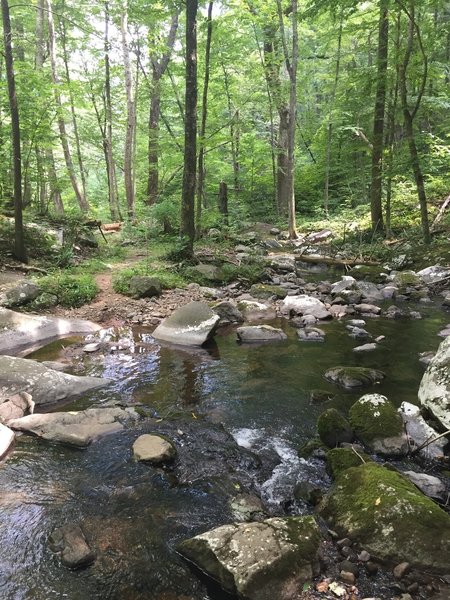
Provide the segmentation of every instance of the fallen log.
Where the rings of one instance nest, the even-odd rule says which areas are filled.
[[[122,224],[123,223],[118,222],[116,223],[103,224],[101,227],[104,232],[117,232],[121,230]]]
[[[12,265],[14,264],[4,264],[3,267],[9,269],[13,270],[17,270],[25,272],[37,272],[46,275],[48,274],[48,271],[38,267],[22,264]]]

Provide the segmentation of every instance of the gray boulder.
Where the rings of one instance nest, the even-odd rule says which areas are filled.
[[[439,478],[428,474],[411,471],[404,471],[403,474],[417,487],[427,496],[433,498],[440,500],[446,500],[446,486]]]
[[[39,286],[32,282],[27,280],[23,280],[16,283],[2,294],[0,296],[0,305],[7,308],[12,308],[24,305],[34,300],[39,296],[40,290]]]
[[[424,374],[419,388],[418,397],[421,405],[428,409],[441,424],[446,431],[450,428],[450,337],[446,337],[441,343],[435,356],[431,361]]]
[[[222,273],[220,268],[211,264],[200,264],[189,268],[188,272],[193,275],[200,275],[204,279],[211,281],[221,281],[222,277]]]
[[[11,446],[15,439],[15,435],[13,431],[4,425],[0,423],[0,459],[5,455]]]
[[[65,444],[81,448],[85,448],[93,441],[105,435],[122,431],[125,422],[139,419],[139,415],[132,409],[116,408],[89,409],[78,412],[58,412],[43,414],[35,414],[9,421],[9,425],[12,429],[34,434],[46,440]]]
[[[304,341],[308,341],[325,342],[325,333],[322,329],[313,327],[305,327],[297,331],[297,336],[299,340]]]
[[[221,318],[204,302],[192,302],[176,310],[167,318],[154,330],[153,335],[155,339],[181,345],[192,346],[200,346],[213,336]]]
[[[50,404],[107,385],[111,381],[103,378],[84,376],[77,376],[71,375],[51,369],[36,361],[3,355],[0,359],[0,399],[7,399],[19,393],[24,392],[30,393],[36,405]]]
[[[87,542],[84,534],[82,530],[78,525],[69,524],[54,530],[49,539],[49,543],[51,550],[59,555],[63,565],[71,569],[80,569],[88,566],[95,561],[95,554],[90,548]]]
[[[23,417],[28,412],[32,413],[34,409],[34,403],[32,400],[32,396],[26,392],[20,392],[9,398],[2,398],[0,395],[0,422],[4,423],[8,423],[9,420]]]
[[[450,268],[443,267],[439,265],[435,265],[423,269],[417,272],[417,274],[425,284],[431,284],[439,282],[449,277],[450,277]]]
[[[221,323],[236,323],[244,321],[244,316],[235,304],[230,301],[223,301],[213,305],[212,309],[215,313],[219,315]]]
[[[249,322],[255,322],[263,320],[271,320],[276,318],[276,312],[274,307],[260,302],[249,300],[244,299],[240,299],[238,303],[238,308],[241,312],[245,320]]]
[[[291,255],[285,255],[279,254],[277,255],[272,255],[268,260],[269,266],[274,270],[278,272],[287,272],[289,273],[296,272],[296,264],[295,257]]]
[[[424,458],[442,460],[445,454],[445,447],[448,442],[446,438],[437,439],[439,435],[425,420],[421,415],[419,407],[407,402],[403,402],[399,410],[401,416],[403,420],[405,429],[410,441],[412,449],[417,448],[426,443],[428,444],[418,452]],[[430,441],[436,439],[435,443]]]
[[[375,384],[380,382],[385,378],[385,374],[381,371],[375,369],[362,367],[349,367],[339,366],[327,370],[324,377],[331,382],[341,386],[347,389],[351,389]]]
[[[0,354],[8,353],[13,354],[30,347],[41,345],[53,339],[75,334],[91,333],[99,330],[100,326],[94,323],[83,320],[71,320],[19,313],[0,307]]]
[[[139,461],[149,462],[156,465],[168,462],[174,459],[176,452],[175,448],[171,442],[158,435],[145,434],[138,437],[133,444],[133,456]]]
[[[249,342],[262,342],[279,341],[287,339],[287,335],[282,330],[266,325],[261,325],[259,326],[245,326],[237,328],[237,334],[239,341],[248,343]]]
[[[298,315],[311,315],[318,319],[327,319],[331,317],[330,313],[322,302],[317,298],[304,294],[294,296],[287,296],[283,301],[281,307],[281,313],[289,315],[293,314]]]
[[[225,525],[184,541],[178,547],[178,551],[185,557],[218,582],[225,591],[249,600],[291,600],[294,594],[318,571],[318,553],[321,536],[318,526],[313,517],[272,518],[261,522],[244,523]]]
[[[145,298],[149,297],[160,296],[162,291],[162,288],[160,280],[154,277],[144,276],[133,276],[129,281],[129,290],[131,294],[134,298]]]

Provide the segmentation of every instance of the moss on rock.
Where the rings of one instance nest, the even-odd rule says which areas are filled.
[[[287,290],[279,286],[274,285],[262,284],[255,284],[251,286],[250,291],[251,296],[258,299],[268,299],[274,296],[279,299],[284,299],[287,294]]]
[[[371,458],[367,454],[358,452],[357,453],[349,448],[335,448],[328,451],[326,456],[327,464],[327,472],[334,478],[335,478],[348,468],[360,466],[366,462],[370,462]]]
[[[370,462],[360,466],[347,469],[339,474],[335,483],[321,505],[320,513],[339,534],[359,543],[376,558],[386,561],[397,562],[407,561],[415,568],[431,570],[447,574],[450,562],[450,516],[437,505],[423,494],[410,482],[397,472]]]
[[[349,420],[357,436],[364,444],[369,443],[378,438],[394,437],[402,434],[403,430],[403,421],[400,415],[394,406],[386,397],[379,394],[366,394],[354,403],[349,412]]]
[[[345,417],[334,408],[330,408],[321,414],[318,418],[317,423],[318,433],[321,440],[324,444],[330,448],[333,448],[343,442],[352,442],[354,435],[350,425]]]

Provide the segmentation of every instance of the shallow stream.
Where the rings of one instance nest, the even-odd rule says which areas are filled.
[[[137,427],[99,440],[83,451],[52,445],[32,437],[20,436],[10,457],[0,465],[0,597],[4,600],[220,600],[223,596],[195,574],[176,553],[176,542],[231,520],[227,491],[222,489],[218,478],[194,478],[182,485],[174,484],[169,473],[132,460],[131,445],[139,434],[152,428],[144,422]],[[304,479],[329,485],[321,461],[299,459],[296,449],[315,434],[315,420],[324,407],[334,406],[344,411],[365,391],[345,392],[326,382],[323,375],[328,368],[339,365],[359,365],[379,368],[388,375],[382,384],[366,390],[383,393],[398,406],[403,400],[414,402],[424,369],[417,358],[420,351],[436,350],[441,339],[436,334],[448,322],[448,315],[430,305],[421,306],[422,320],[367,319],[367,331],[387,337],[376,351],[357,355],[351,350],[360,343],[349,336],[344,322],[334,321],[323,325],[327,335],[324,343],[298,342],[294,328],[278,320],[290,338],[285,342],[265,345],[238,345],[233,328],[221,330],[208,350],[183,350],[157,345],[150,332],[139,328],[105,332],[106,340],[127,339],[128,349],[101,354],[77,354],[72,373],[98,375],[113,379],[107,388],[64,406],[63,410],[81,409],[96,404],[119,402],[126,405],[142,405],[159,425],[175,419],[181,441],[184,427],[190,436],[197,436],[206,461],[215,434],[207,429],[221,423],[241,445],[260,456],[275,455],[271,471],[257,484],[259,493],[273,514],[279,514],[290,500],[295,482]],[[72,572],[62,567],[48,548],[47,540],[54,527],[73,522],[82,524],[99,556],[95,564],[84,571]],[[40,360],[56,360],[81,340],[71,339],[52,343],[30,356]],[[335,398],[324,405],[311,405],[310,390],[319,388],[335,394]]]

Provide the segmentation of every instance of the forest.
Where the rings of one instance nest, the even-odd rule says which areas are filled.
[[[126,221],[132,226],[182,235],[188,249],[209,227],[259,220],[278,222],[294,239],[305,223],[334,219],[357,224],[372,237],[392,237],[406,230],[418,233],[427,245],[443,220],[449,201],[450,142],[449,138],[450,10],[445,0],[311,1],[262,0],[194,1],[81,2],[43,0],[21,3],[2,0],[4,50],[0,56],[0,201],[2,214],[15,217],[15,256],[26,262],[27,252],[21,231],[23,222],[43,217],[57,221],[71,220]]]

